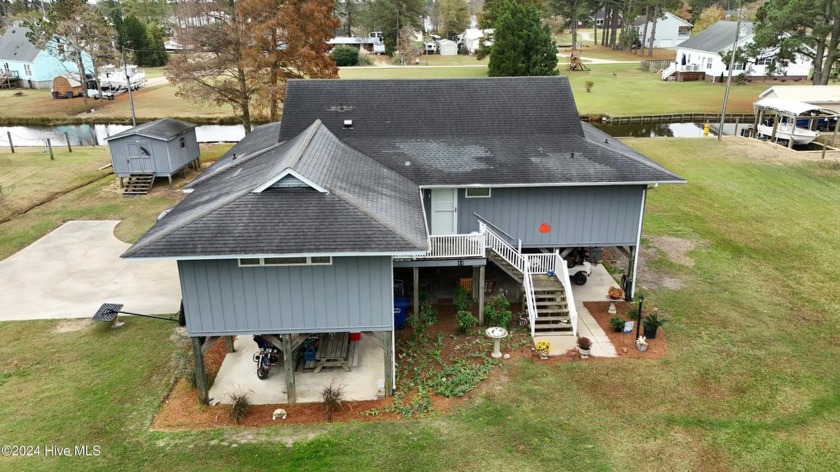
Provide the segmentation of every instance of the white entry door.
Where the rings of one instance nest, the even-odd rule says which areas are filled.
[[[457,226],[456,222],[457,202],[457,189],[431,189],[431,234],[438,235],[455,234]]]

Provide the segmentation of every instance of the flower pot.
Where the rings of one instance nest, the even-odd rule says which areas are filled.
[[[540,353],[538,354],[541,360],[547,360],[549,355]]]
[[[581,358],[587,358],[589,357],[591,353],[591,349],[586,349],[586,350],[579,348],[578,349]]]
[[[658,328],[658,327],[654,328],[650,328],[646,327],[643,326],[644,336],[648,339],[655,339]]]
[[[637,348],[640,352],[644,352],[648,349],[648,345],[640,345],[636,344]]]

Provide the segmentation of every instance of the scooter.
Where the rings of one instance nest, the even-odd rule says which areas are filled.
[[[280,350],[269,341],[259,335],[254,335],[253,338],[259,349],[260,350],[253,355],[254,362],[257,363],[257,375],[259,379],[263,380],[267,378],[272,365],[277,365],[280,361]]]

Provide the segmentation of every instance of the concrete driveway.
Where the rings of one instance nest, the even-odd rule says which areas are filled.
[[[0,262],[0,321],[91,317],[103,302],[122,303],[127,311],[152,314],[174,313],[178,311],[181,295],[176,262],[127,262],[118,257],[130,246],[114,238],[113,231],[119,221],[72,221],[65,224],[19,252]]]

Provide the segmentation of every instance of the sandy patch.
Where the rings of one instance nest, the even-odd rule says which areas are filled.
[[[86,328],[93,323],[92,319],[77,319],[65,320],[58,323],[52,332],[59,334],[64,333],[76,332]]]

